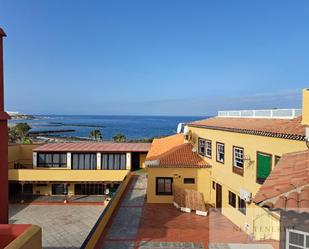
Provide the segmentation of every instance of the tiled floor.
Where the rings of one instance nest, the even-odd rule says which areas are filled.
[[[56,249],[65,248],[76,249],[80,247],[105,207],[97,205],[78,206],[76,205],[25,205],[13,204],[9,206],[10,216],[10,223],[29,224],[34,224],[38,225],[42,228],[43,236],[43,248],[48,249]]]
[[[134,178],[122,201],[116,214],[108,228],[102,235],[101,239],[97,246],[98,249],[122,249],[126,248],[139,249],[152,249],[208,248],[208,243],[252,243],[247,235],[243,232],[230,221],[218,212],[211,211],[209,216],[206,217],[198,216],[193,213],[184,213],[179,211],[172,204],[149,204],[145,202],[147,179],[144,175]],[[210,237],[210,227],[212,228]]]

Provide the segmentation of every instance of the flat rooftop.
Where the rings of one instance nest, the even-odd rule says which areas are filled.
[[[11,204],[9,207],[9,222],[12,224],[34,224],[40,226],[42,229],[42,244],[44,249],[69,248],[79,248],[96,222],[98,218],[103,211],[104,207],[103,205],[33,205]]]
[[[49,143],[39,146],[32,151],[39,152],[149,152],[151,145],[151,143],[132,143],[128,142],[124,143],[112,142],[73,142],[75,143],[69,142],[71,143]]]

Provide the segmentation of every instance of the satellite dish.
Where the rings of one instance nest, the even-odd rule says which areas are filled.
[[[179,123],[177,127],[177,132],[178,134],[182,132],[183,127],[183,123]]]

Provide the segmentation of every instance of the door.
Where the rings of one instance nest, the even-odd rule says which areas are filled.
[[[140,154],[138,153],[131,153],[131,166],[133,171],[141,169],[140,168]]]
[[[217,208],[220,212],[221,211],[222,205],[222,186],[220,184],[216,183],[216,210]]]
[[[269,175],[271,171],[271,163],[272,159],[271,155],[264,153],[258,152],[257,155],[257,182],[261,184],[264,183],[264,182]]]

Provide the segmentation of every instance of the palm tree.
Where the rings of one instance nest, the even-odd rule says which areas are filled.
[[[101,141],[103,138],[103,136],[100,130],[99,129],[95,129],[91,131],[89,135],[89,137],[93,139],[94,140]]]
[[[126,136],[120,133],[117,134],[113,136],[113,141],[118,142],[125,142],[126,140]]]

